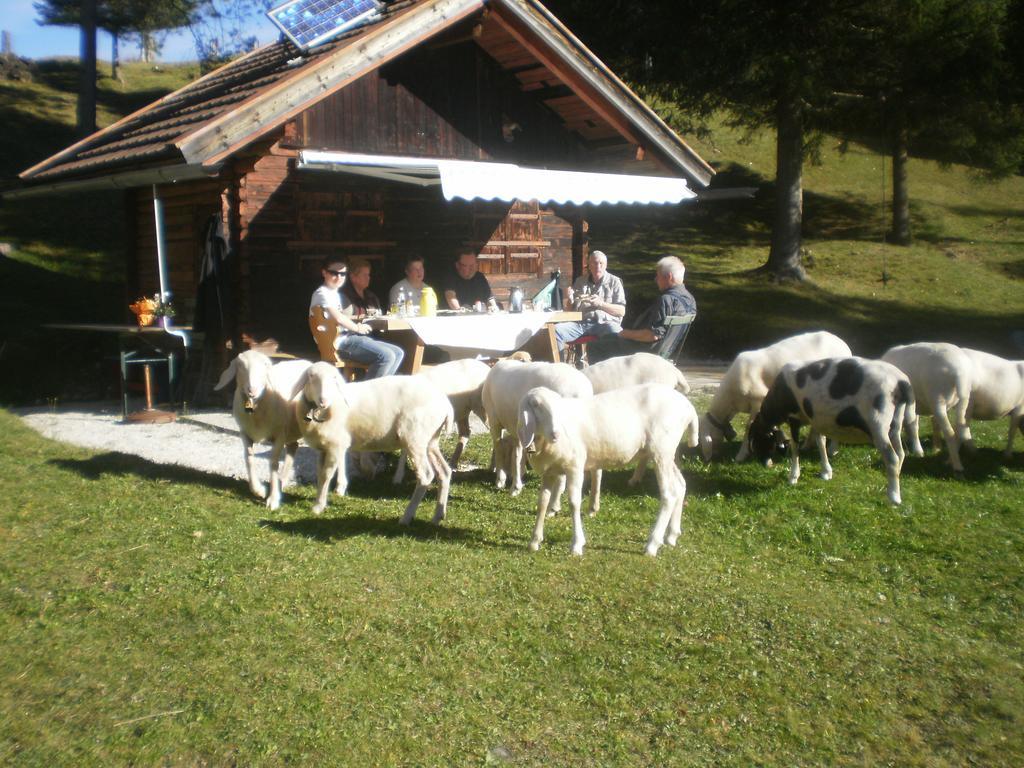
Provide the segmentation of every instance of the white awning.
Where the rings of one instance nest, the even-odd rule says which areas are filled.
[[[528,200],[566,204],[657,204],[676,203],[697,197],[684,179],[647,176],[523,168],[512,164],[301,150],[297,168],[339,171],[423,186],[440,186],[445,199]]]

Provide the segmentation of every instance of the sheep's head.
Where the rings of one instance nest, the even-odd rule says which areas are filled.
[[[249,350],[238,355],[223,373],[214,388],[216,390],[222,389],[232,381],[236,383],[236,392],[242,399],[242,405],[246,412],[252,413],[267,387],[272,361],[266,356],[256,350]]]
[[[728,421],[724,422],[717,419],[709,412],[700,418],[700,444],[703,457],[705,461],[711,461],[715,446],[725,440],[733,440],[736,436],[736,431]]]
[[[303,418],[307,421],[314,421],[321,423],[329,419],[331,407],[340,402],[344,402],[343,393],[344,381],[334,365],[324,362],[319,362],[311,366],[305,374],[302,392],[303,412]]]
[[[517,435],[524,448],[530,449],[538,439],[553,443],[558,441],[562,430],[557,416],[558,402],[561,398],[556,392],[544,387],[537,387],[530,390],[522,399],[520,403],[517,427]]]
[[[759,412],[751,421],[746,436],[751,453],[766,466],[770,466],[773,458],[785,454],[788,449],[788,445],[781,427],[777,425],[768,425]]]

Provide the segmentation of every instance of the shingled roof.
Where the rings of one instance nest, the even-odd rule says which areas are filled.
[[[21,179],[31,185],[78,180],[168,166],[213,174],[226,157],[277,127],[302,110],[427,39],[490,6],[516,17],[525,29],[539,30],[548,47],[546,53],[588,83],[598,98],[606,100],[630,132],[644,136],[689,178],[704,187],[714,171],[536,0],[401,0],[387,4],[378,19],[303,53],[288,41],[277,42],[249,53],[127,117],[21,173]]]

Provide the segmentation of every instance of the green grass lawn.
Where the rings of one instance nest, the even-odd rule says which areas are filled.
[[[798,487],[786,486],[785,468],[683,460],[689,491],[681,543],[652,559],[641,554],[658,505],[653,476],[640,492],[626,487],[627,472],[608,473],[601,515],[584,521],[589,541],[584,558],[570,557],[571,521],[566,513],[549,521],[543,550],[529,554],[537,479],[517,499],[494,490],[482,469],[456,475],[447,523],[435,529],[427,504],[410,531],[396,524],[412,486],[358,481],[319,518],[311,516],[312,486],[293,488],[279,513],[269,513],[250,496],[245,484],[112,452],[94,453],[47,441],[0,411],[0,649],[0,763],[23,765],[580,765],[1020,765],[1024,759],[1024,624],[1024,455],[1002,464],[1003,424],[977,424],[978,455],[968,457],[966,479],[953,480],[938,457],[908,458],[903,477],[904,507],[889,508],[877,454],[865,448],[842,447],[831,483],[819,481],[813,454]],[[475,437],[468,458],[485,463],[486,438]]]

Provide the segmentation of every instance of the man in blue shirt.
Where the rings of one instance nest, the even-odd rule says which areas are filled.
[[[682,261],[674,256],[666,256],[657,262],[655,279],[660,292],[658,299],[636,319],[631,328],[624,328],[616,334],[607,334],[588,344],[588,359],[592,364],[612,357],[628,355],[644,351],[650,351],[667,333],[666,317],[676,315],[682,315],[697,311],[695,299],[684,286],[685,267]]]

